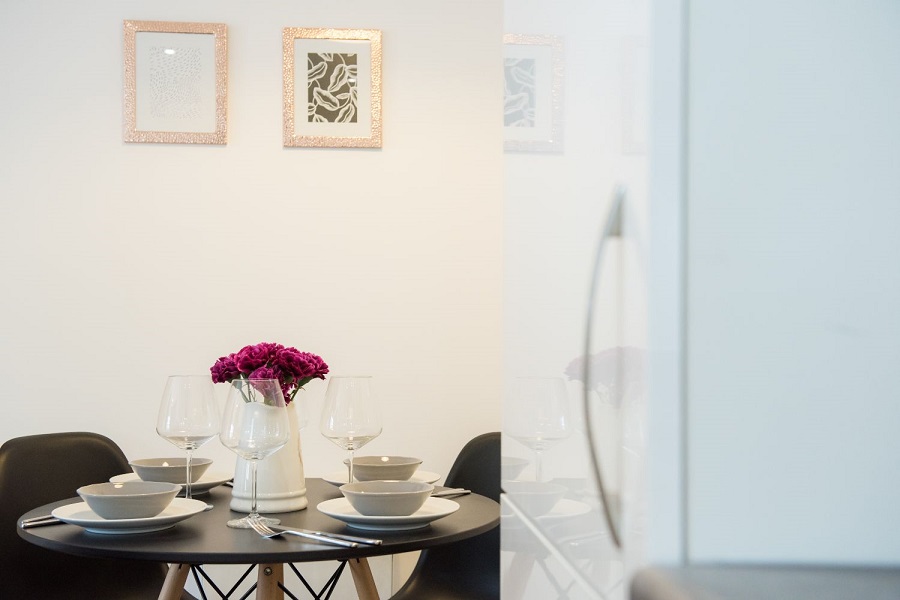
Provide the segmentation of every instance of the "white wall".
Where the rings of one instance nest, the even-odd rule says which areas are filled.
[[[154,433],[156,410],[167,374],[206,371],[216,358],[251,342],[276,341],[320,354],[335,373],[375,375],[384,414],[385,431],[366,450],[420,455],[429,469],[445,474],[459,448],[474,435],[499,428],[501,386],[502,166],[500,110],[502,3],[482,0],[424,3],[410,0],[310,2],[166,1],[33,2],[10,0],[0,4],[0,219],[4,230],[0,242],[0,363],[5,373],[0,439],[59,430],[95,430],[116,439],[130,458],[175,452]],[[229,30],[229,141],[225,147],[122,143],[122,21],[126,19],[227,23]],[[374,28],[384,31],[384,147],[379,150],[284,149],[281,138],[281,29],[287,26]],[[325,384],[314,381],[302,395],[314,422],[302,433],[307,476],[332,472],[344,455],[315,430]],[[235,459],[215,441],[201,451],[223,467]]]

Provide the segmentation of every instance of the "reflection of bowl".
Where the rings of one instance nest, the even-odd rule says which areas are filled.
[[[392,481],[372,480],[374,481],[357,482],[341,485],[340,489],[353,508],[362,515],[369,516],[406,516],[411,515],[421,508],[435,487],[429,483],[410,481]]]
[[[186,482],[186,457],[179,458],[150,458],[130,461],[129,464],[137,475],[144,481],[163,482],[183,484]],[[191,461],[191,471],[192,483],[196,482],[206,471],[212,463],[211,459],[194,457]]]
[[[518,477],[529,463],[529,461],[523,458],[508,456],[503,456],[501,459],[501,480],[513,480]]]
[[[353,459],[353,469],[354,477],[357,481],[390,480],[400,481],[410,479],[422,462],[420,458],[397,456],[360,456]],[[349,459],[344,461],[346,465]]]
[[[563,498],[567,490],[565,486],[547,482],[521,481],[503,481],[501,486],[508,498],[512,502],[526,514],[530,516],[542,516],[551,511],[558,501]]]
[[[173,483],[137,481],[136,482],[114,483],[109,482],[93,484],[78,488],[77,493],[97,515],[105,519],[128,519],[153,517],[161,513],[172,501],[181,490],[181,486]]]

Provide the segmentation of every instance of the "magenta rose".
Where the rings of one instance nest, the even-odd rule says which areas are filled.
[[[328,367],[320,357],[314,354],[307,352],[300,352],[293,348],[285,348],[278,351],[275,360],[275,364],[279,365],[285,372],[290,373],[294,379],[323,378],[328,372]]]
[[[248,379],[276,379],[280,381],[280,370],[273,367],[264,366],[256,369],[248,375]]]
[[[229,354],[228,356],[220,357],[210,369],[213,383],[224,383],[229,382],[241,375],[240,371],[237,367],[235,360],[235,354]]]
[[[317,355],[274,343],[264,342],[246,346],[236,353],[220,358],[211,368],[214,383],[230,382],[236,379],[277,379],[287,402],[291,401],[299,389],[314,378],[324,379],[329,370],[328,365]]]
[[[246,346],[236,353],[235,357],[235,361],[238,368],[242,373],[247,374],[251,373],[257,369],[267,365],[281,347],[279,344],[269,343],[264,342],[254,345]]]

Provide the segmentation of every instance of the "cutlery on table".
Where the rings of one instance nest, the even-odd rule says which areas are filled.
[[[467,489],[457,488],[450,488],[437,491],[433,492],[430,497],[444,497],[466,495],[471,493],[471,491]]]
[[[37,527],[62,523],[62,521],[51,515],[44,515],[21,520],[19,524],[22,529]]]
[[[357,542],[310,533],[305,533],[301,531],[283,528],[280,532],[272,529],[262,521],[255,519],[250,519],[249,523],[254,530],[262,537],[269,539],[285,534],[289,534],[325,543],[329,543],[352,548],[358,547],[361,545]]]
[[[269,525],[269,528],[277,532],[283,533],[300,532],[307,534],[311,534],[354,542],[367,545],[382,545],[382,540],[378,539],[361,537],[343,534],[296,528],[287,527],[280,525]]]

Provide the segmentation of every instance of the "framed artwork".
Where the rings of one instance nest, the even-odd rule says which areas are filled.
[[[353,29],[285,28],[283,32],[283,143],[284,147],[361,148],[380,148],[382,144],[382,35],[380,30]]]
[[[124,142],[139,142],[206,144],[225,144],[227,139],[227,25],[215,23],[187,23],[125,20],[124,25]]]
[[[504,38],[504,148],[509,151],[542,152],[563,152],[563,85],[564,71],[562,38],[555,36],[506,34]]]

